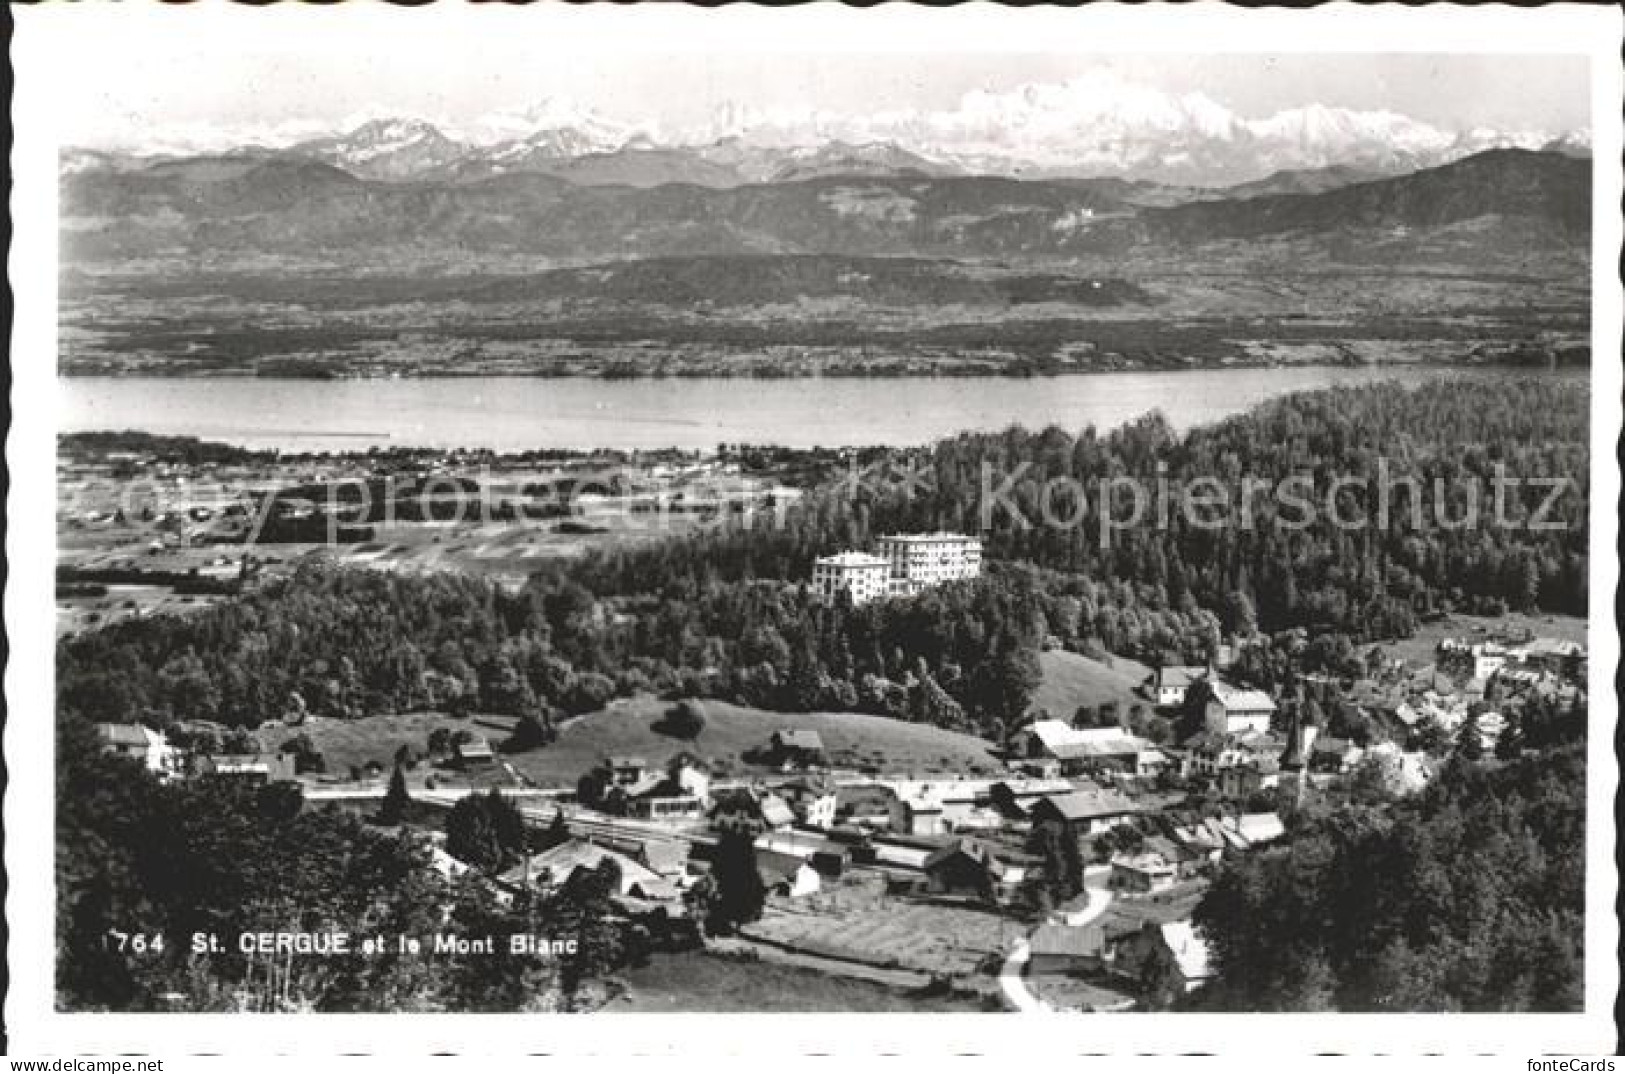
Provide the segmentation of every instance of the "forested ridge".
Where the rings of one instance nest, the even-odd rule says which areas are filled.
[[[788,710],[837,709],[879,713],[999,735],[1023,714],[1037,677],[1035,654],[1043,639],[1144,657],[1202,660],[1224,634],[1303,628],[1345,644],[1409,635],[1420,616],[1447,609],[1585,611],[1588,446],[1585,385],[1566,379],[1436,382],[1411,391],[1393,384],[1298,394],[1177,438],[1157,414],[1105,435],[1048,431],[957,436],[921,456],[898,451],[893,468],[929,462],[931,486],[871,480],[850,498],[837,481],[776,521],[765,516],[631,550],[606,551],[538,574],[517,593],[462,575],[413,577],[312,567],[192,617],[120,624],[58,646],[59,708],[97,720],[208,718],[239,726],[306,712],[342,717],[429,708],[542,716],[592,711],[613,697],[646,690],[675,691]],[[1552,530],[1516,525],[1410,529],[1407,508],[1386,528],[1340,529],[1318,513],[1292,529],[1272,499],[1259,501],[1251,527],[1198,528],[1173,511],[1168,525],[1122,529],[1102,548],[1092,502],[1077,527],[1022,526],[1018,516],[1036,520],[1038,491],[1053,476],[1089,483],[1110,474],[1276,480],[1297,474],[1373,477],[1384,457],[1419,477],[1424,521],[1431,518],[1434,477],[1452,495],[1493,479],[1497,463],[1516,476],[1564,478],[1572,489],[1552,506]],[[984,462],[1004,474],[1028,466],[982,532],[992,564],[985,578],[862,607],[820,605],[804,589],[813,557],[889,532],[942,528],[977,531]],[[1508,518],[1527,518],[1549,493],[1536,487],[1508,497]]]

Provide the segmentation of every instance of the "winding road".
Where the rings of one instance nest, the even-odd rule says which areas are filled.
[[[1028,986],[1025,974],[1031,955],[1029,938],[1024,937],[1015,941],[1001,968],[1000,985],[1004,1001],[1014,1011],[1026,1013],[1053,1013],[1056,1008],[1034,994]],[[1091,923],[1103,914],[1112,900],[1111,892],[1102,886],[1085,886],[1087,901],[1083,909],[1063,915],[1064,924],[1071,927],[1080,927]],[[1094,879],[1098,882],[1104,880],[1104,875],[1098,874]],[[1086,876],[1085,881],[1087,885],[1090,878]]]

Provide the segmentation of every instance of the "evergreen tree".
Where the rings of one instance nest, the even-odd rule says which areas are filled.
[[[412,800],[409,795],[403,770],[398,763],[393,770],[388,788],[382,802],[378,816],[379,823],[385,825],[399,824],[405,817],[406,811]]]
[[[707,927],[714,934],[731,934],[739,925],[759,920],[765,902],[766,891],[758,869],[754,841],[750,835],[742,832],[729,831],[721,834],[716,845],[711,873],[717,890]]]

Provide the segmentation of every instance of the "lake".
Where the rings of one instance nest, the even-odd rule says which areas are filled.
[[[59,379],[61,431],[133,429],[293,451],[360,450],[375,446],[475,447],[503,451],[542,448],[710,449],[723,442],[799,446],[921,445],[960,431],[1000,429],[1009,425],[1111,428],[1158,408],[1180,429],[1227,417],[1283,392],[1391,379],[1414,385],[1432,378],[1527,376],[1515,370],[1388,366],[1384,367],[1299,367],[1105,373],[1048,378],[660,379],[625,380],[480,377],[448,379],[322,380],[246,378],[71,377]]]

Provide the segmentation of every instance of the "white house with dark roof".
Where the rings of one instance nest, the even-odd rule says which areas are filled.
[[[1277,707],[1274,700],[1263,690],[1236,687],[1217,679],[1207,680],[1205,688],[1207,692],[1204,710],[1204,725],[1209,731],[1219,734],[1235,734],[1244,732],[1267,733]]]
[[[1208,676],[1209,669],[1202,666],[1166,666],[1156,668],[1143,684],[1142,689],[1155,706],[1166,708],[1176,708],[1183,705],[1190,687]]]
[[[104,751],[138,761],[149,771],[164,779],[175,774],[181,769],[181,752],[170,744],[164,734],[140,724],[98,723],[96,730]]]

